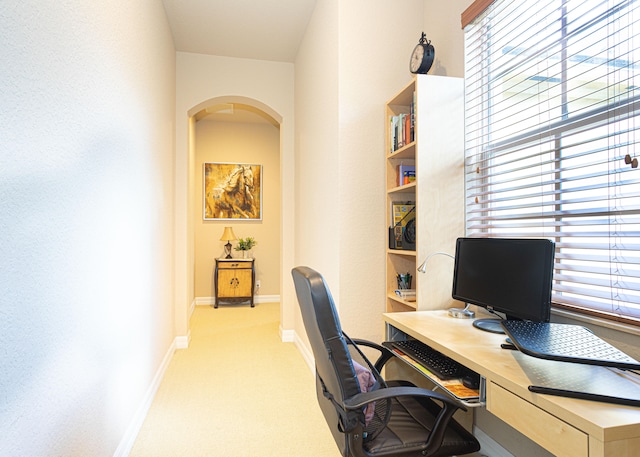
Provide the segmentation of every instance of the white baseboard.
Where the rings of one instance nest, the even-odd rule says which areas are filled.
[[[294,335],[293,336],[293,341],[299,351],[302,355],[310,370],[315,376],[315,361],[312,353],[303,343],[295,331],[292,331]]]
[[[269,303],[280,302],[280,295],[254,295],[254,304],[265,303]],[[196,297],[195,302],[195,306],[211,306],[215,304],[215,297]]]
[[[290,343],[295,342],[295,331],[293,330],[283,330],[281,326],[279,326],[279,332],[281,339],[282,342]]]
[[[162,361],[153,379],[144,396],[141,404],[136,412],[120,443],[114,454],[114,457],[127,457],[133,446],[150,408],[174,353],[176,349],[183,343],[181,339],[189,337],[177,337],[171,344]]]
[[[175,339],[175,349],[185,349],[189,347],[190,341],[190,330],[188,330],[188,332],[186,336],[177,336]]]

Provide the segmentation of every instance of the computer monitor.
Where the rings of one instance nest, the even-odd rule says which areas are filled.
[[[456,249],[452,297],[458,300],[504,314],[507,319],[528,320],[538,322],[548,322],[550,318],[551,297],[555,244],[546,239],[486,238],[459,238],[456,243]],[[498,319],[478,319],[473,323],[477,328],[498,333],[504,333]]]

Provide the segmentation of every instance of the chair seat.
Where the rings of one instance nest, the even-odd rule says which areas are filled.
[[[426,441],[434,425],[434,417],[440,408],[436,403],[429,399],[418,399],[414,397],[400,397],[392,400],[390,418],[385,428],[372,440],[363,442],[363,447],[367,453],[373,456],[391,456],[399,454],[410,455],[411,449],[415,450],[416,456],[420,456]],[[434,456],[450,456],[459,453],[468,453],[470,446],[477,444],[477,440],[465,429],[456,422],[452,420],[446,431],[442,445]],[[414,386],[406,381],[388,381],[389,387],[398,386]],[[479,444],[476,450],[480,450]]]

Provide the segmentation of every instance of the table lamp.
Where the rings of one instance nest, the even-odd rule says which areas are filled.
[[[232,258],[231,251],[232,245],[230,241],[235,240],[237,239],[231,227],[225,227],[222,235],[220,239],[222,241],[227,241],[227,242],[224,246],[226,255],[225,259],[230,259]]]

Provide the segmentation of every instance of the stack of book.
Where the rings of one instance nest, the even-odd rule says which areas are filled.
[[[391,153],[409,144],[415,140],[415,130],[414,126],[415,122],[415,117],[414,102],[409,106],[411,112],[390,116],[390,132],[389,136],[390,140],[390,153]]]
[[[399,296],[402,299],[406,301],[416,301],[416,290],[414,289],[395,289],[395,294]]]

